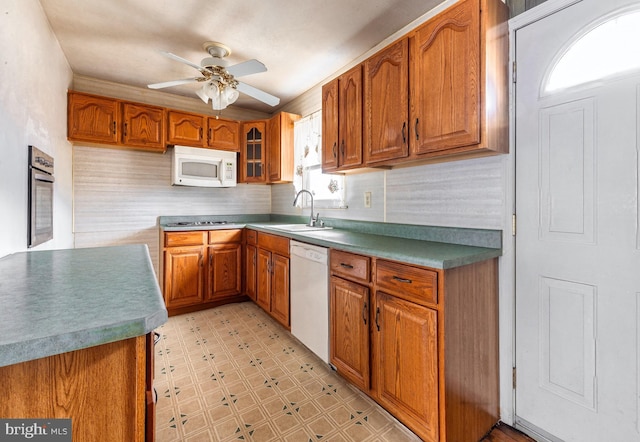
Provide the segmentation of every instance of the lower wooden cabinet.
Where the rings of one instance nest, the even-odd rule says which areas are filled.
[[[162,274],[163,272],[163,293],[169,316],[207,308],[225,303],[244,299],[242,292],[242,229],[229,229],[227,230],[195,231],[164,232]]]
[[[428,268],[332,250],[331,255],[330,322],[331,362],[339,373],[374,399],[425,441],[477,442],[497,422],[499,417],[498,352],[497,258],[447,270]]]
[[[438,440],[439,423],[438,418],[438,350],[437,311],[378,291],[375,298],[374,351],[376,358],[376,368],[375,397],[381,405],[394,415],[401,416],[403,421],[425,440]]]
[[[245,293],[251,298],[264,310],[286,328],[290,330],[290,307],[289,238],[249,230],[247,236],[245,276]]]
[[[228,230],[217,230],[209,232],[208,262],[207,292],[206,296],[208,300],[222,300],[231,297],[235,297],[241,293],[242,289],[242,230],[238,229],[232,229]]]
[[[332,275],[330,282],[330,310],[331,314],[330,333],[330,361],[342,375],[362,390],[368,390],[370,386],[370,356],[369,333],[369,288]]]
[[[72,420],[72,440],[77,441],[152,442],[154,434],[153,409],[147,409],[146,399],[152,388],[146,381],[153,378],[145,371],[149,369],[147,363],[153,355],[152,339],[143,335],[127,339],[6,366],[0,368],[0,416],[4,418],[25,419],[68,418]]]

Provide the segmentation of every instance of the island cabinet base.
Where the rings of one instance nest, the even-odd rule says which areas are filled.
[[[0,418],[71,418],[73,442],[78,442],[106,440],[113,442],[145,441],[146,426],[154,422],[146,416],[146,395],[151,389],[147,375],[147,359],[152,360],[153,347],[148,345],[148,336],[144,335],[132,338],[7,366],[0,367]]]

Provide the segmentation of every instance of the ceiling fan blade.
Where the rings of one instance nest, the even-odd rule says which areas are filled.
[[[159,89],[174,86],[200,81],[201,77],[191,77],[193,78],[189,78],[183,79],[170,81],[152,84],[149,84],[147,87],[151,89]]]
[[[207,70],[201,66],[181,57],[169,52],[161,51],[162,54],[170,58],[180,62],[188,65],[196,69],[201,72],[203,72]]]
[[[267,71],[266,65],[255,59],[247,61],[230,66],[225,68],[227,72],[235,77],[239,77]]]
[[[239,91],[256,99],[272,106],[276,106],[280,103],[280,99],[266,92],[261,90],[242,82],[238,82],[236,89]]]

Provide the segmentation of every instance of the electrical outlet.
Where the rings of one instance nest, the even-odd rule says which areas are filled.
[[[367,191],[368,192],[364,192],[364,207],[367,208],[371,208],[371,192]]]

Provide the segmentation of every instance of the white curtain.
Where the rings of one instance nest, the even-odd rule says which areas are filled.
[[[294,184],[296,191],[307,189],[313,193],[315,206],[319,208],[339,208],[344,206],[344,176],[323,174],[321,170],[322,154],[321,124],[322,120],[321,111],[317,111],[297,121],[294,126],[294,147],[295,169]],[[301,207],[308,207],[310,203],[306,194]]]

